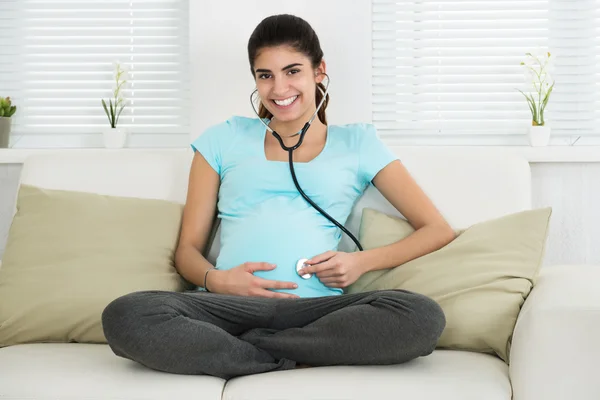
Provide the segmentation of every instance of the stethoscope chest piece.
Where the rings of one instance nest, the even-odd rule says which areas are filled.
[[[299,276],[304,279],[310,279],[312,276],[313,275],[309,273],[302,275],[299,274],[299,270],[306,266],[304,263],[309,260],[305,258],[301,258],[303,259],[298,260],[296,264],[296,271]]]

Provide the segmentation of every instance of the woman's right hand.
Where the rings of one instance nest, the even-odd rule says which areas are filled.
[[[297,289],[297,283],[289,282],[269,280],[257,277],[253,273],[260,270],[268,271],[277,267],[273,264],[262,262],[247,262],[228,270],[214,270],[208,273],[206,283],[210,291],[216,293],[246,296],[277,298],[299,298],[299,295],[277,292],[268,289]]]

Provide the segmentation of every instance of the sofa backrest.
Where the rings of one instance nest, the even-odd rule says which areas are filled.
[[[531,208],[530,168],[526,160],[498,150],[489,150],[441,147],[391,147],[438,208],[454,228],[466,227],[474,223]],[[184,203],[186,194],[190,163],[193,156],[192,151],[187,149],[158,150],[146,149],[102,150],[58,150],[38,153],[31,156],[24,163],[20,179],[21,183],[52,189],[74,190],[120,196],[162,199]],[[402,216],[372,185],[358,201],[345,225],[357,238],[362,208],[369,207],[394,215]],[[207,257],[213,264],[219,251],[219,236],[218,232]],[[339,250],[348,251],[355,248],[353,242],[344,235]]]
[[[189,168],[193,155],[191,149],[155,150],[146,149],[142,150],[60,150],[37,153],[28,157],[23,165],[19,182],[51,189],[73,190],[119,196],[162,199],[184,203],[187,190]]]

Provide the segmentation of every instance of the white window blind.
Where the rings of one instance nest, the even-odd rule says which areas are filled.
[[[383,137],[388,138],[464,135],[471,137],[524,135],[531,124],[531,115],[525,99],[516,89],[533,90],[526,82],[524,70],[520,63],[528,52],[550,51],[555,60],[551,75],[556,84],[545,113],[547,122],[552,128],[552,135],[568,137],[600,134],[599,70],[597,66],[600,55],[599,38],[599,0],[483,0],[473,1],[451,0],[421,0],[407,1],[373,0],[373,121]]]
[[[120,62],[127,71],[127,83],[123,92],[127,104],[117,124],[133,133],[187,133],[189,128],[188,51],[188,0],[106,0],[102,1],[74,0],[0,0],[0,96],[10,96],[19,108],[14,119],[13,132],[19,135],[60,133],[65,134],[99,133],[110,126],[101,104],[101,98],[110,99],[114,86],[114,62]]]

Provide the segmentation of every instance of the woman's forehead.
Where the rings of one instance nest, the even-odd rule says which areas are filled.
[[[270,69],[274,68],[280,69],[293,63],[298,63],[305,64],[310,60],[303,54],[288,46],[278,46],[276,47],[270,47],[264,48],[259,51],[255,61],[255,69],[263,68]]]

